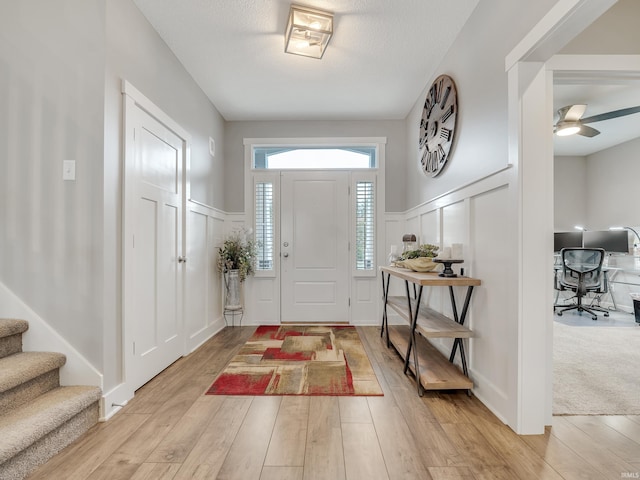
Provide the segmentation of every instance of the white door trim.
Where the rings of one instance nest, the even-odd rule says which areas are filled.
[[[122,323],[123,381],[126,398],[132,398],[136,387],[131,380],[134,376],[132,369],[134,365],[133,357],[133,324],[128,317],[130,310],[131,297],[128,293],[130,280],[128,250],[126,246],[133,230],[132,219],[133,182],[135,151],[134,137],[135,117],[135,109],[141,109],[166,127],[182,140],[183,150],[182,194],[181,203],[182,217],[181,234],[182,240],[179,246],[182,257],[186,254],[186,206],[190,193],[189,189],[190,153],[191,135],[145,96],[128,82],[124,79],[122,83],[123,105],[123,143],[124,147],[123,182],[122,255]],[[182,338],[185,339],[181,348],[183,355],[187,353],[186,339],[184,321],[184,306],[182,300],[184,296],[185,275],[182,269],[179,291],[182,321],[180,326]]]
[[[517,364],[515,378],[517,395],[510,425],[519,434],[542,434],[545,426],[551,423],[552,362],[552,313],[544,299],[551,299],[551,278],[548,272],[548,254],[551,250],[550,240],[553,229],[553,201],[539,202],[541,189],[553,195],[552,104],[552,82],[549,75],[545,73],[545,63],[574,37],[614,4],[616,0],[560,0],[505,58],[505,69],[508,75],[509,162],[515,167],[512,173],[515,195],[513,199],[518,223],[518,238],[516,246],[518,288],[508,301],[517,303],[515,307],[509,306],[509,311],[517,311]],[[531,179],[540,182],[531,189]],[[527,176],[522,175],[526,164]]]
[[[252,147],[280,145],[304,147],[315,146],[321,147],[338,146],[377,146],[377,168],[351,170],[351,178],[369,179],[371,174],[375,174],[376,194],[376,257],[377,265],[383,265],[386,260],[387,248],[385,241],[385,171],[386,137],[303,137],[299,138],[243,138],[245,160],[244,203],[245,225],[252,228],[254,224],[254,197],[255,181],[273,181],[279,195],[280,188],[280,170],[253,169]],[[280,274],[279,265],[280,245],[279,238],[276,238],[274,254],[276,258],[276,270],[267,274],[258,273],[245,283],[245,303],[247,307],[243,322],[250,324],[256,321],[263,323],[280,324]],[[359,319],[366,313],[367,318],[374,318],[376,323],[381,315],[381,302],[375,301],[373,306],[364,312],[360,311]],[[363,277],[375,283],[377,289],[377,272],[373,275],[350,275],[351,291],[356,280],[362,281]],[[276,236],[279,236],[280,230],[279,206],[277,207]],[[349,322],[354,323],[354,303],[351,304]],[[255,297],[255,305],[252,301],[251,296]]]

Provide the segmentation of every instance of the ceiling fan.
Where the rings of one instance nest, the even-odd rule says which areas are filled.
[[[640,106],[631,107],[604,113],[585,118],[582,118],[588,105],[582,104],[564,106],[558,110],[559,119],[554,128],[554,132],[559,136],[565,136],[577,134],[587,137],[593,137],[601,133],[600,131],[585,124],[598,122],[629,115],[640,112]]]

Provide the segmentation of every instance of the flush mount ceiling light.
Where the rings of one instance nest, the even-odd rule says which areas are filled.
[[[573,122],[559,122],[556,127],[555,133],[559,136],[566,136],[573,135],[580,132],[581,128],[580,124]]]
[[[327,45],[333,33],[333,13],[297,5],[291,5],[285,35],[285,52],[320,59],[323,55]]]

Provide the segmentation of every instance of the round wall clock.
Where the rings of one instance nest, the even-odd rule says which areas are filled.
[[[427,94],[420,123],[419,136],[419,156],[423,172],[434,177],[441,173],[449,157],[455,134],[458,108],[456,87],[451,77],[442,74],[432,84]]]

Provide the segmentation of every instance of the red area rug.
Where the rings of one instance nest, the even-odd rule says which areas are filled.
[[[349,396],[379,396],[383,394],[356,329],[349,326],[260,326],[207,391],[208,395],[306,395]]]

